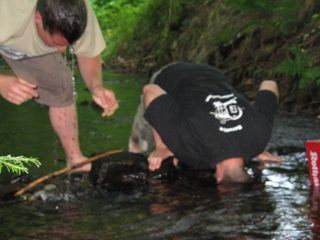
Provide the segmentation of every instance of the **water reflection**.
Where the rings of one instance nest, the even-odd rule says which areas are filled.
[[[23,234],[33,239],[156,239],[306,239],[312,235],[317,236],[319,228],[318,222],[319,216],[319,198],[309,194],[309,189],[300,188],[302,180],[305,186],[308,179],[301,166],[304,158],[291,162],[298,154],[292,152],[292,156],[288,155],[288,163],[284,163],[283,169],[280,165],[259,165],[260,177],[249,183],[236,185],[216,185],[210,176],[203,178],[204,173],[190,175],[189,171],[180,174],[178,178],[161,179],[150,175],[146,180],[133,188],[126,182],[127,189],[108,185],[106,191],[93,192],[75,196],[70,202],[57,199],[51,203],[32,203],[37,213],[31,213],[28,206],[22,207],[26,212],[20,220],[32,219],[34,225],[39,227],[35,230],[29,225],[30,230]],[[121,168],[113,168],[113,179],[121,180],[123,175]],[[1,222],[0,228],[10,230],[5,222]],[[119,162],[119,166],[125,166],[124,162]],[[67,188],[64,193],[67,194],[71,188]],[[310,224],[311,220],[314,224],[311,228]],[[16,212],[11,208],[11,214]],[[290,182],[289,188],[286,182]],[[306,205],[310,200],[310,206]]]
[[[309,212],[308,216],[312,225],[311,231],[312,233],[311,235],[313,240],[319,239],[320,237],[320,189],[318,188],[312,188],[310,191],[309,197],[308,200],[309,208]]]
[[[320,138],[318,134],[320,127],[319,120],[301,116],[294,117],[280,112],[275,121],[275,126],[271,141],[268,146],[269,150],[284,157],[285,161],[279,164],[263,163],[254,163],[247,168],[254,179],[251,183],[230,186],[216,185],[211,173],[185,171],[176,176],[174,170],[164,179],[144,173],[144,168],[135,168],[122,161],[114,160],[113,169],[102,179],[105,187],[100,189],[80,186],[77,192],[67,185],[64,179],[55,179],[58,191],[44,201],[23,202],[2,206],[0,213],[0,239],[62,239],[66,240],[121,239],[167,240],[230,239],[320,239],[320,200],[318,191],[310,191],[310,186],[304,148],[304,140]],[[45,110],[30,104],[16,110],[0,101],[1,113],[8,113],[8,117],[1,115],[4,126],[0,125],[0,152],[37,156],[45,163],[41,169],[31,170],[30,177],[33,179],[64,166],[64,163],[52,161],[61,153],[60,145],[52,144],[55,140],[47,124],[47,116]],[[115,116],[109,119],[100,119],[97,110],[90,104],[89,94],[83,91],[79,93],[79,115],[82,141],[86,155],[126,147],[134,112],[138,103],[142,84],[128,80],[122,81],[116,79],[110,83],[121,100],[120,109]],[[18,125],[19,134],[12,131]],[[37,126],[37,133],[29,132]],[[84,85],[78,85],[79,90],[84,89]],[[139,175],[130,173],[140,171]],[[23,115],[22,108],[28,113]],[[7,180],[1,177],[1,183]]]
[[[278,227],[277,217],[274,213],[274,207],[267,192],[264,191],[264,184],[260,182],[256,182],[248,184],[240,184],[237,186],[217,186],[209,188],[194,189],[191,185],[188,190],[181,188],[181,183],[177,182],[164,189],[161,189],[163,200],[160,205],[158,201],[155,209],[160,211],[154,211],[155,207],[154,202],[149,206],[152,214],[157,214],[158,218],[164,215],[172,223],[163,231],[158,233],[156,236],[161,239],[170,239],[174,237],[177,239],[199,239],[199,235],[203,239],[259,239],[267,236]],[[168,195],[176,194],[168,202]]]

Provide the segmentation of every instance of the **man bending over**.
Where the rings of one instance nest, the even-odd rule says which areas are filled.
[[[103,86],[102,80],[100,54],[105,46],[98,22],[87,0],[0,0],[0,20],[1,24],[0,39],[0,53],[15,73],[15,76],[0,74],[0,95],[9,102],[19,105],[31,99],[48,106],[51,123],[61,142],[65,152],[68,166],[73,165],[87,158],[81,154],[78,137],[78,127],[73,76],[61,54],[67,47],[71,47],[77,57],[81,74],[96,103],[104,109],[103,116],[112,114],[118,106],[114,93]],[[89,171],[91,166],[87,164],[80,170]]]
[[[139,106],[129,143],[129,150],[133,152],[141,152],[152,150],[148,158],[150,170],[157,170],[161,165],[162,161],[172,156],[175,162],[180,162],[197,169],[216,169],[215,175],[218,183],[227,182],[246,182],[249,177],[244,167],[245,162],[256,156],[263,160],[268,159],[276,161],[280,159],[264,151],[271,136],[274,115],[276,111],[279,93],[276,82],[269,80],[263,81],[257,94],[255,103],[253,106],[229,84],[222,72],[212,66],[196,64],[179,63],[166,66],[154,74],[150,83],[143,88],[143,105]]]

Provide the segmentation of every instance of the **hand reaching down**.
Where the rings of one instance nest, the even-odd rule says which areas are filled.
[[[110,116],[115,112],[118,107],[118,103],[113,91],[112,91],[102,86],[98,86],[100,87],[96,87],[93,91],[93,99],[103,110],[102,117],[109,116]]]

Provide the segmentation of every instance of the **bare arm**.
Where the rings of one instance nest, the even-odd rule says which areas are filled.
[[[78,61],[81,74],[83,78],[93,97],[93,99],[98,105],[102,107],[104,111],[103,110],[102,116],[111,116],[118,107],[117,100],[113,91],[104,87],[102,81],[102,70],[100,58],[99,56],[92,58],[82,56],[78,56]]]

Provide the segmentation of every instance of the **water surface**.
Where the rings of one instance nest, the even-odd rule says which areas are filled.
[[[310,190],[306,156],[304,150],[304,140],[319,138],[320,123],[318,119],[308,116],[294,116],[284,113],[277,113],[272,139],[268,147],[271,151],[284,157],[285,161],[280,164],[251,165],[250,174],[256,176],[256,181],[249,184],[230,187],[217,187],[213,182],[194,175],[171,179],[148,178],[143,184],[133,188],[120,187],[104,192],[86,194],[68,195],[67,188],[57,197],[52,199],[20,202],[1,206],[0,213],[0,239],[64,239],[68,240],[105,239],[170,239],[174,240],[201,239],[320,239],[320,197]],[[111,118],[100,118],[100,110],[92,105],[89,93],[82,82],[77,81],[80,131],[80,139],[83,151],[87,155],[115,149],[126,149],[130,130],[144,77],[110,74],[105,75],[106,85],[114,89],[120,101],[120,110]],[[31,102],[17,107],[0,100],[1,117],[0,134],[0,155],[12,154],[38,157],[42,163],[41,169],[31,168],[29,177],[33,179],[65,166],[62,149],[50,126],[46,108]],[[8,174],[1,174],[0,181],[4,185],[13,177]]]

